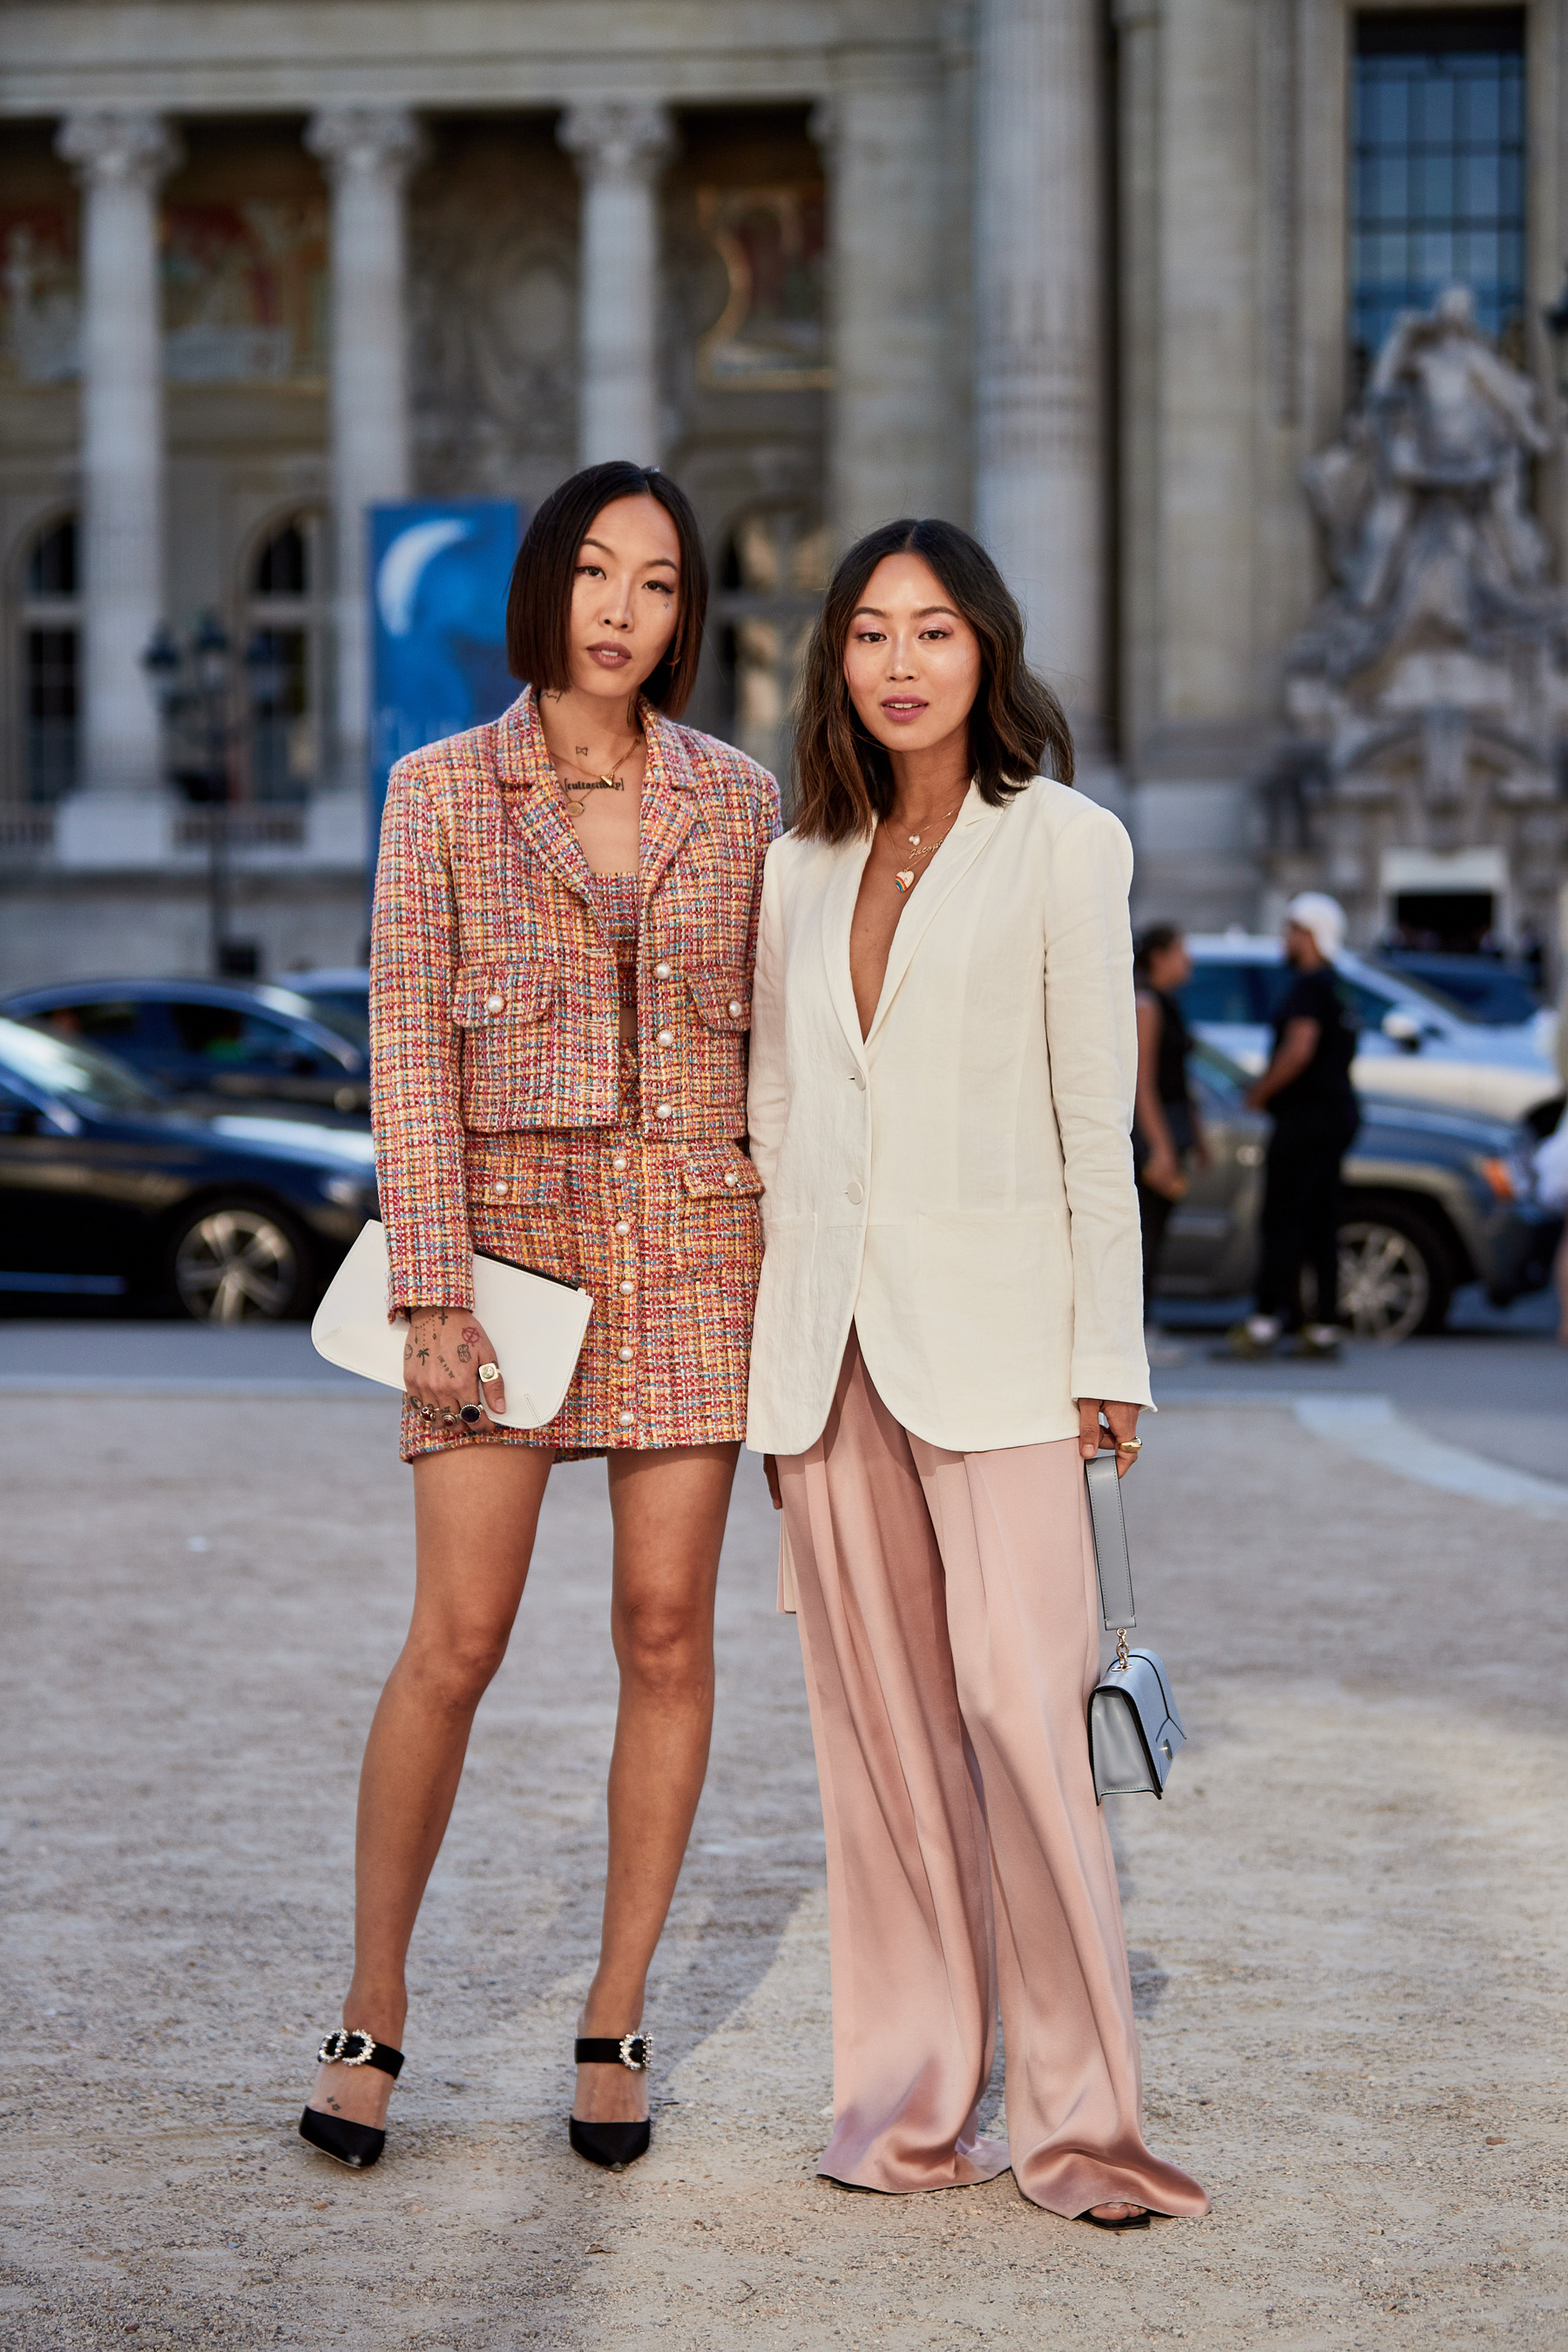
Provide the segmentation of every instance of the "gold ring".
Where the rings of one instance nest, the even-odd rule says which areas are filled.
[[[1135,1438],[1117,1441],[1115,1450],[1120,1453],[1136,1453],[1142,1450],[1142,1440]]]

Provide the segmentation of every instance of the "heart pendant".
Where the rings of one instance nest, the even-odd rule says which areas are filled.
[[[911,888],[916,878],[913,870],[896,872],[894,877],[896,886],[900,894],[905,894]]]

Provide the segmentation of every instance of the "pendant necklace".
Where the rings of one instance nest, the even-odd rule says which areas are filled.
[[[938,837],[927,840],[921,833],[910,833],[904,836],[908,845],[909,865],[907,869],[896,870],[893,877],[895,887],[900,895],[906,895],[914,887],[921,863],[931,856],[946,837],[959,803],[945,813],[944,830]]]
[[[574,820],[585,814],[585,793],[596,791],[625,791],[624,778],[617,772],[620,762],[629,756],[639,738],[635,734],[627,746],[613,761],[607,771],[592,777],[584,774],[574,786],[578,796],[574,801],[572,795],[574,787],[561,772],[560,765],[552,755],[551,761],[568,814]]]

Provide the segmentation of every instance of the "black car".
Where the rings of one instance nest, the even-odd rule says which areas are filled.
[[[256,984],[137,979],[59,983],[16,993],[0,1004],[0,1014],[34,1023],[44,1021],[57,1034],[99,1047],[134,1068],[152,1087],[193,1108],[219,1108],[243,1100],[363,1117],[369,1109],[368,1045],[317,1013],[306,999],[280,987]]]
[[[198,1120],[171,1109],[124,1063],[44,1027],[0,1018],[0,1299],[42,1295],[120,1297],[150,1304],[170,1299],[195,1319],[222,1323],[306,1315],[376,1203],[373,1146],[363,1130],[310,1126],[301,1120],[233,1114]]]

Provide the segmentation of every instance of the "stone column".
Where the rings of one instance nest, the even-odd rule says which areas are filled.
[[[901,59],[896,78],[879,56],[874,66],[849,59],[836,94],[815,108],[810,128],[825,152],[828,174],[830,325],[834,375],[829,451],[830,524],[840,547],[884,520],[941,512],[949,494],[950,470],[945,461],[943,229],[950,210],[941,68],[934,60]]]
[[[180,143],[156,114],[105,110],[67,117],[57,136],[57,151],[75,167],[82,190],[82,472],[85,668],[84,789],[89,795],[155,793],[162,782],[160,720],[140,659],[162,614],[163,595],[163,431],[156,196],[160,182],[181,158]]]
[[[560,143],[575,158],[583,185],[580,252],[581,375],[579,460],[584,466],[624,457],[644,466],[657,463],[659,453],[657,331],[658,250],[657,194],[659,171],[675,142],[667,108],[653,102],[597,101],[569,106],[559,126]]]
[[[406,110],[341,108],[313,117],[304,142],[326,167],[331,189],[331,459],[334,562],[335,751],[332,764],[339,786],[356,789],[365,782],[370,714],[367,511],[372,503],[406,497],[412,485],[405,304],[405,189],[423,143],[416,121]]]
[[[1100,21],[1096,0],[982,0],[977,76],[976,298],[976,527],[1026,611],[1030,660],[1058,690],[1090,752],[1104,721],[1108,514],[1103,379],[1104,236]]]

